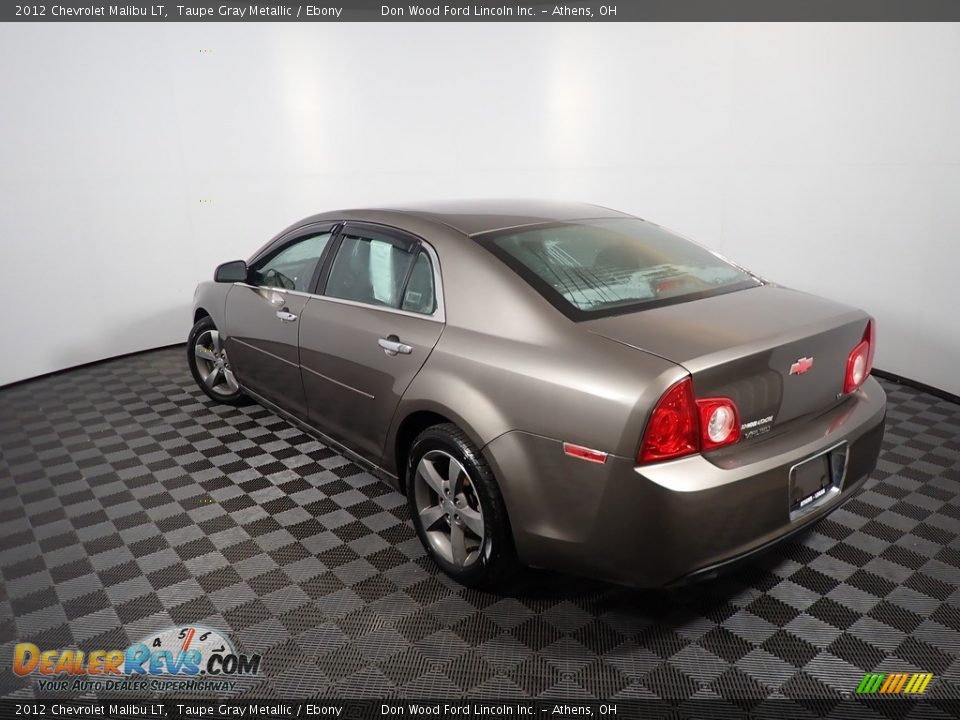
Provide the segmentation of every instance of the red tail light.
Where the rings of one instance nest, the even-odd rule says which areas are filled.
[[[868,322],[864,335],[864,340],[868,342],[869,346],[869,351],[867,361],[867,376],[872,372],[874,357],[876,346],[876,321],[871,318]]]
[[[679,457],[697,452],[699,448],[699,424],[691,377],[688,376],[668,389],[664,394],[653,411],[647,425],[638,459],[642,463]]]
[[[874,322],[871,318],[868,322],[861,341],[853,349],[848,357],[844,381],[844,393],[851,393],[858,389],[868,377],[872,369],[875,346],[875,335]]]
[[[739,416],[735,403],[728,398],[695,398],[692,379],[688,376],[667,390],[656,405],[647,424],[637,461],[641,463],[659,461],[681,457],[698,452],[711,450],[736,442],[740,436]]]

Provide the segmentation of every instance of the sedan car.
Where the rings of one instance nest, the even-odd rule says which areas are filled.
[[[884,429],[885,394],[871,374],[875,321],[859,309],[776,285],[651,222],[594,205],[545,202],[475,201],[331,212],[312,216],[284,230],[247,260],[225,263],[196,292],[187,353],[192,374],[206,395],[221,403],[258,402],[301,426],[406,494],[416,534],[439,567],[465,585],[500,584],[522,565],[554,569],[636,586],[659,586],[706,575],[809,526],[856,493],[876,465]]]

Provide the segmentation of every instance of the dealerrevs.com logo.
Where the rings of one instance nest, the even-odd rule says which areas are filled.
[[[171,628],[146,638],[123,649],[102,649],[86,652],[75,649],[42,649],[31,643],[18,643],[14,649],[13,670],[18,675],[39,674],[38,684],[42,690],[79,690],[83,691],[112,690],[231,690],[236,684],[236,678],[259,674],[262,655],[238,654],[229,640],[216,630],[193,626]]]

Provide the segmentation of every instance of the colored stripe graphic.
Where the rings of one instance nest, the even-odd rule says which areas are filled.
[[[896,683],[899,679],[900,675],[897,673],[892,673],[887,676],[886,680],[881,687],[879,691],[880,694],[886,694],[891,692],[892,688]]]
[[[932,673],[867,673],[856,689],[856,694],[906,694],[917,695],[923,693],[932,679]]]
[[[885,677],[885,674],[881,673],[867,673],[864,677],[857,689],[855,693],[862,694],[871,694],[876,692],[879,688]]]
[[[910,694],[922,694],[933,677],[931,673],[916,673],[911,680],[904,692]]]

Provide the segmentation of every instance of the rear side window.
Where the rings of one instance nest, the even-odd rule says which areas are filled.
[[[685,301],[757,286],[760,282],[747,273],[700,246],[655,225],[633,218],[617,218],[533,228],[479,238],[480,242],[515,270],[560,310],[573,319],[585,319]]]
[[[416,244],[406,245],[393,242],[388,238],[380,238],[345,232],[330,271],[325,293],[329,296],[372,305],[382,306],[424,314],[432,314],[436,307],[432,265],[428,256]]]
[[[427,253],[421,251],[417,257],[410,275],[409,281],[406,288],[401,309],[424,314],[432,314],[436,308],[433,270],[431,262]]]

